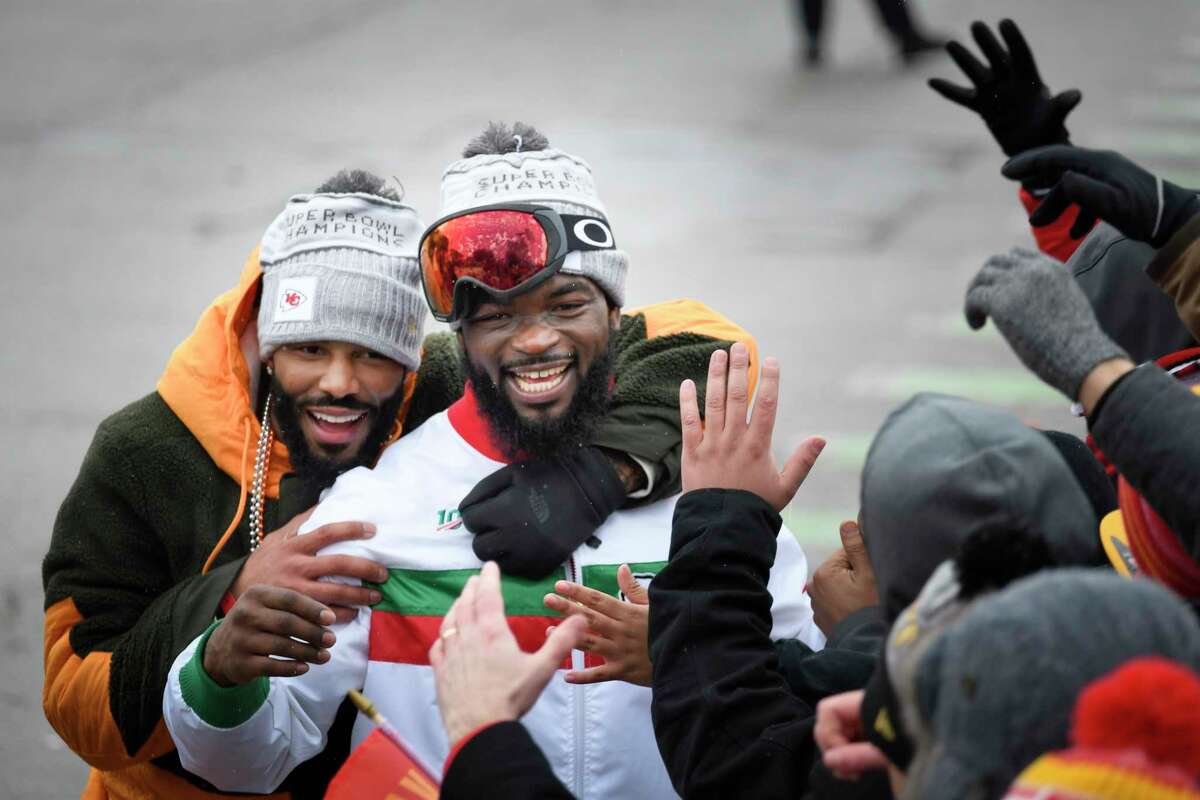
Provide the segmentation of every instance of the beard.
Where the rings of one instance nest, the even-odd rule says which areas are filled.
[[[331,485],[340,474],[353,468],[372,464],[391,431],[404,398],[404,382],[392,396],[376,406],[351,398],[337,398],[324,394],[298,401],[286,392],[276,377],[271,376],[271,389],[274,399],[272,413],[276,432],[287,448],[294,473],[307,483],[323,487]],[[312,450],[300,424],[300,414],[309,406],[341,407],[346,409],[367,411],[370,419],[368,432],[358,451],[348,458],[342,459],[327,458]]]
[[[473,387],[481,412],[489,424],[493,440],[511,458],[547,458],[589,444],[597,423],[609,410],[611,385],[615,358],[615,337],[610,335],[607,348],[590,366],[582,378],[567,410],[557,417],[528,420],[518,412],[505,390],[465,355],[463,359],[465,372]],[[532,365],[535,361],[523,361],[521,366]]]

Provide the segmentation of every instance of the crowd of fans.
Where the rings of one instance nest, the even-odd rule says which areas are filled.
[[[1119,155],[1072,145],[1064,122],[1082,93],[1049,91],[1018,27],[971,26],[981,57],[956,41],[946,47],[970,84],[930,81],[940,95],[980,115],[1008,159],[1001,173],[1018,183],[1038,247],[993,255],[965,288],[964,315],[972,329],[994,324],[1022,362],[1087,418],[1088,437],[1031,428],[1009,412],[956,397],[920,393],[892,411],[875,436],[862,471],[859,518],[841,525],[843,548],[812,573],[779,515],[818,461],[824,440],[810,437],[779,468],[770,452],[782,371],[740,328],[703,307],[668,304],[622,315],[626,255],[616,247],[585,163],[552,148],[533,128],[490,128],[443,177],[443,217],[422,234],[419,257],[405,248],[416,214],[381,186],[350,175],[292,201],[269,231],[238,286],[196,328],[217,345],[181,347],[155,393],[131,416],[106,422],[60,515],[47,563],[47,717],[95,770],[85,797],[208,796],[225,791],[312,793],[346,760],[354,718],[338,710],[348,688],[371,693],[420,757],[444,758],[443,797],[660,796],[866,798],[1200,798],[1200,290],[1200,198]],[[481,264],[480,230],[534,236],[544,251],[532,259]],[[209,369],[220,362],[223,410],[203,418],[217,433],[198,434],[197,395],[174,388]],[[150,496],[145,484],[191,458],[190,481]],[[430,310],[454,330],[420,341],[421,284]],[[456,509],[438,508],[443,485],[463,498]]]

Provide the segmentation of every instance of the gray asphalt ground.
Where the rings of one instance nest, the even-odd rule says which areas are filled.
[[[0,358],[5,388],[0,413],[0,552],[0,798],[77,797],[86,769],[49,728],[41,713],[41,563],[56,512],[99,420],[152,388],[162,366],[211,298],[232,284],[247,253],[290,193],[309,190],[342,166],[360,166],[397,177],[428,220],[436,215],[439,172],[489,118],[539,124],[555,144],[591,161],[619,240],[632,255],[631,304],[697,296],[747,326],[783,364],[785,396],[777,444],[781,453],[811,432],[828,435],[831,445],[787,516],[814,562],[837,545],[836,522],[856,513],[859,469],[871,436],[889,409],[921,388],[959,393],[1011,407],[1031,422],[1080,431],[1061,401],[1027,376],[994,333],[971,334],[958,311],[966,282],[988,254],[1030,240],[1013,188],[997,175],[1001,157],[978,120],[925,89],[925,77],[957,74],[944,56],[898,71],[867,3],[831,3],[830,64],[819,74],[799,69],[792,20],[785,1],[613,0],[568,3],[534,2],[234,0],[3,1],[0,5],[0,234],[4,258]],[[1069,123],[1077,142],[1126,150],[1181,182],[1200,183],[1193,138],[1200,116],[1200,7],[1188,0],[926,0],[919,4],[932,28],[962,37],[971,19],[1014,16],[1027,32],[1048,82],[1056,89],[1079,86],[1086,98]]]

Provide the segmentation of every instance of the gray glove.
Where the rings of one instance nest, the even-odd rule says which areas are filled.
[[[1073,400],[1077,399],[1080,388],[1086,376],[1098,363],[1115,358],[1128,358],[1127,354],[1104,334],[1087,299],[1071,274],[1061,263],[1042,254],[1014,247],[1009,253],[991,257],[971,282],[966,293],[965,310],[968,324],[974,329],[980,329],[989,315],[1020,360],[1041,379]]]

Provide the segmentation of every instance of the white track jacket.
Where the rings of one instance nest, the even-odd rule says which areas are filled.
[[[436,773],[451,749],[437,711],[434,678],[427,656],[443,616],[469,577],[483,566],[471,549],[472,536],[459,522],[456,504],[483,478],[504,465],[469,392],[463,399],[390,447],[374,469],[359,468],[340,476],[303,528],[307,530],[345,519],[375,523],[378,533],[370,540],[341,543],[325,550],[363,556],[382,562],[390,571],[379,605],[361,610],[354,621],[333,627],[337,637],[330,661],[294,678],[265,678],[226,690],[203,672],[199,636],[175,660],[164,695],[164,716],[184,767],[225,791],[270,793],[296,766],[324,749],[327,732],[348,689],[361,689]],[[675,797],[655,742],[650,715],[650,689],[619,682],[574,686],[555,676],[523,721],[560,779],[578,798]],[[536,650],[555,616],[541,602],[556,580],[567,578],[618,596],[616,569],[627,562],[642,582],[649,582],[668,557],[675,497],[640,508],[615,512],[597,531],[600,547],[581,546],[559,572],[537,582],[505,576],[503,590],[509,623],[524,650]],[[769,585],[773,598],[773,639],[797,638],[819,649],[825,640],[813,622],[806,586],[807,559],[789,530],[783,529]],[[563,668],[593,666],[592,657],[576,650]],[[355,745],[370,732],[370,722],[360,716],[353,733]]]

